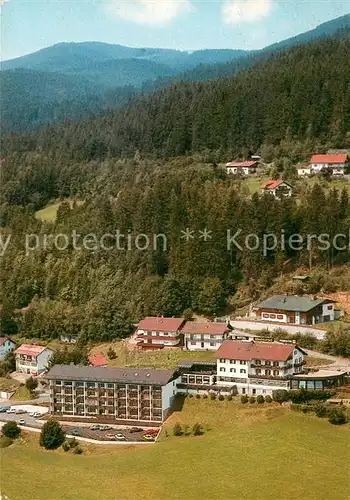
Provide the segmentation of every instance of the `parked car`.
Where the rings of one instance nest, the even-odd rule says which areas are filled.
[[[78,429],[73,429],[70,431],[68,431],[68,435],[69,434],[73,436],[81,436],[81,431]]]
[[[25,425],[26,423],[27,422],[23,419],[20,419],[19,422],[20,425]]]
[[[10,408],[7,410],[5,411],[10,414],[14,414],[16,413],[16,409],[14,408]]]
[[[95,424],[91,426],[90,429],[91,430],[95,431],[100,430],[101,430],[101,426],[99,424]]]
[[[126,440],[125,436],[123,434],[119,433],[117,433],[116,435],[115,433],[115,438],[118,440]]]
[[[133,427],[128,431],[131,433],[143,432],[143,428],[137,427]]]
[[[116,440],[116,438],[114,434],[106,434],[105,437],[106,438],[109,440]]]
[[[23,414],[27,413],[26,410],[20,409],[16,409],[15,412],[17,414]]]
[[[110,425],[100,425],[99,428],[100,426],[100,430],[104,431],[111,430],[114,428]]]
[[[144,434],[141,439],[145,441],[155,441],[155,436],[153,435],[148,434]]]
[[[43,415],[39,412],[34,412],[33,417],[35,418],[39,418]]]
[[[0,408],[0,413],[3,413],[7,412],[10,408],[10,406],[3,406],[1,407]]]

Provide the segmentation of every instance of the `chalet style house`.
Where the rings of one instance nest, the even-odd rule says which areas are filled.
[[[70,365],[55,365],[46,375],[50,388],[50,415],[98,419],[109,421],[118,421],[126,423],[137,423],[160,424],[168,416],[176,390],[176,370],[157,370],[145,368],[117,368]]]
[[[318,173],[325,169],[332,169],[332,175],[339,176],[343,176],[345,172],[345,169],[347,161],[347,154],[319,154],[313,155],[310,161],[310,168],[312,173]]]
[[[266,182],[262,188],[262,193],[266,193],[270,194],[276,198],[277,199],[281,199],[285,197],[291,197],[292,195],[292,189],[291,185],[281,179],[277,180],[270,180]]]
[[[184,318],[146,317],[138,325],[136,333],[138,342],[137,345],[143,349],[160,349],[166,347],[180,347],[183,345],[182,340],[182,335],[180,331],[184,323]]]
[[[275,389],[290,389],[293,376],[303,372],[304,357],[306,353],[295,345],[276,342],[262,342],[225,340],[215,354],[216,362],[202,361],[182,361],[178,366],[181,376],[178,386],[178,391],[194,393],[212,393],[230,394],[234,391],[239,394],[256,395],[271,395]]]
[[[182,332],[184,336],[184,345],[187,350],[217,350],[227,336],[230,330],[226,323],[213,322],[201,323],[189,321],[182,327]]]
[[[227,163],[226,166],[227,174],[233,174],[245,176],[248,176],[256,173],[259,165],[259,162],[254,160],[248,160],[250,161],[245,161],[231,162]]]
[[[306,324],[312,325],[325,322],[331,321],[335,320],[334,301],[327,299],[310,298],[306,296],[284,295],[274,295],[256,306],[255,311],[258,319],[264,321],[297,324],[297,325]]]
[[[44,346],[27,344],[23,344],[14,351],[16,363],[16,371],[31,375],[38,375],[46,370],[48,362],[53,354],[52,350]]]

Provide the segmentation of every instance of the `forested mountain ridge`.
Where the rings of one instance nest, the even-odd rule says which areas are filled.
[[[240,71],[267,59],[274,53],[284,50],[298,44],[304,44],[314,39],[332,36],[340,29],[350,25],[350,14],[320,25],[315,29],[261,50],[248,51],[225,49],[199,50],[192,52],[164,49],[134,48],[96,42],[70,43],[62,43],[16,59],[3,62],[0,77],[2,89],[1,98],[4,111],[1,130],[29,130],[40,125],[66,119],[78,119],[83,116],[97,114],[111,108],[123,106],[126,102],[125,96],[131,96],[141,92],[152,92],[158,89],[167,87],[178,81],[203,81],[236,75]],[[79,97],[75,97],[74,87],[79,84],[82,88]],[[36,95],[42,92],[45,98],[43,102],[38,102]],[[51,87],[55,79],[51,100],[46,89]],[[33,72],[28,79],[28,70]],[[127,89],[119,88],[128,85]]]
[[[138,97],[122,109],[111,111],[99,117],[84,120],[78,123],[70,122],[48,127],[33,134],[4,136],[4,151],[42,150],[66,160],[86,161],[114,156],[132,156],[137,151],[159,157],[176,156],[206,150],[225,152],[231,155],[237,155],[245,148],[256,150],[264,144],[277,145],[284,139],[303,141],[317,140],[331,147],[348,147],[350,126],[350,61],[348,57],[350,50],[350,29],[342,32],[340,38],[317,41],[273,55],[270,59],[251,69],[243,71],[234,78],[229,78],[202,83],[179,83],[155,93]]]
[[[109,159],[102,162],[62,164],[41,153],[11,154],[2,164],[1,225],[5,236],[11,234],[12,238],[1,258],[0,297],[4,312],[0,319],[6,334],[19,328],[22,335],[43,339],[56,338],[61,334],[79,334],[82,341],[101,341],[124,336],[130,332],[130,325],[145,315],[180,316],[188,309],[210,316],[224,312],[227,304],[242,303],[235,293],[244,284],[247,300],[256,300],[281,272],[289,258],[296,267],[310,264],[310,253],[304,243],[300,252],[281,243],[264,254],[262,246],[249,251],[243,244],[248,234],[256,234],[262,242],[263,235],[273,233],[279,238],[283,229],[286,241],[293,234],[346,234],[350,219],[350,204],[346,190],[331,189],[327,192],[318,184],[313,189],[300,185],[300,197],[279,201],[268,195],[248,197],[242,184],[221,170],[190,158],[174,160],[160,165],[150,161]],[[56,196],[60,197],[73,196],[84,200],[84,204],[61,203],[56,221],[49,224],[35,219],[34,206],[44,200]],[[349,252],[336,249],[322,250],[315,241],[311,256],[312,266],[347,266]],[[323,289],[333,291],[342,286],[341,270],[334,282],[327,273],[321,270],[310,283],[310,294]],[[135,245],[135,236],[145,233],[152,244],[139,251]],[[33,304],[32,309],[13,322],[11,311]],[[62,248],[62,236],[58,248],[52,243],[54,235],[65,235],[70,243]],[[227,230],[232,234],[241,229],[237,244],[228,245]],[[82,247],[83,237],[96,236],[96,246]],[[185,241],[181,231],[188,228],[194,231],[195,238]],[[166,247],[161,239],[156,247],[152,241],[155,234],[166,234]],[[44,247],[34,236],[43,234],[52,235]],[[206,228],[211,232],[211,238],[205,242],[197,236]],[[124,236],[119,249],[114,236],[117,230]],[[76,249],[71,240],[73,230],[79,235]],[[130,235],[132,244],[127,251],[125,235]],[[338,242],[348,247],[348,236]],[[104,247],[98,243],[105,234]],[[25,235],[30,235],[27,246]]]

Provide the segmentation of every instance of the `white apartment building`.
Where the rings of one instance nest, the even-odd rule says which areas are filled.
[[[15,356],[16,360],[16,371],[31,375],[37,375],[43,372],[47,369],[48,362],[53,354],[52,350],[44,346],[27,344],[23,344],[14,351]]]
[[[217,359],[217,369],[216,386],[236,386],[239,394],[256,395],[272,395],[272,392],[277,389],[290,389],[290,380],[293,375],[302,372],[305,352],[295,345],[283,344],[276,342],[246,342],[230,340],[226,340],[217,351],[215,355]]]

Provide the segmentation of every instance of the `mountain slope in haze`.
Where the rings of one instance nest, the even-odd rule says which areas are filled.
[[[168,49],[154,48],[135,48],[98,42],[87,42],[75,43],[60,43],[21,57],[2,62],[2,70],[21,68],[44,71],[65,72],[73,72],[88,69],[95,64],[115,60],[138,59],[168,66],[179,71],[190,68],[202,63],[221,63],[240,57],[249,52],[244,50],[218,49],[202,50],[191,52]]]
[[[206,150],[226,152],[236,156],[245,147],[256,151],[263,145],[275,145],[283,141],[308,141],[309,146],[317,141],[332,147],[346,147],[350,125],[350,61],[348,57],[350,46],[350,29],[337,38],[326,39],[295,47],[286,51],[272,55],[269,60],[241,73],[234,78],[228,78],[202,83],[179,83],[155,93],[135,98],[125,107],[94,118],[90,118],[76,123],[66,123],[49,127],[27,136],[12,137],[6,146],[6,137],[4,143],[5,149],[22,150],[26,143],[29,148],[40,148],[60,158],[74,158],[80,161],[100,160],[108,156],[133,156],[137,150],[146,155],[165,157],[189,154]],[[74,137],[74,141],[68,143],[61,138]]]
[[[97,114],[110,107],[115,107],[126,104],[130,98],[136,96],[136,88],[125,86],[118,88],[113,85],[113,90],[107,92],[107,87],[98,85],[92,79],[66,74],[42,72],[24,69],[17,69],[0,72],[1,92],[1,124],[2,130],[20,130],[26,122],[32,126],[40,125],[46,122],[62,121],[67,118],[76,119],[88,114]]]
[[[315,29],[261,50],[248,52],[232,50],[201,50],[190,53],[167,49],[133,48],[96,42],[72,43],[62,43],[10,61],[5,61],[0,76],[2,106],[5,111],[5,117],[2,122],[2,131],[25,130],[50,122],[62,120],[66,117],[73,119],[114,107],[124,105],[128,98],[138,92],[152,92],[182,81],[204,81],[233,76],[267,59],[274,53],[285,50],[291,46],[304,43],[315,38],[334,36],[339,29],[350,25],[350,14],[323,24]],[[75,90],[80,84],[81,90],[78,96]],[[28,75],[28,69],[22,69],[18,66],[31,69],[32,74]],[[55,88],[51,93],[47,91],[53,84]],[[15,72],[5,68],[17,68]],[[40,101],[40,94],[44,95],[44,99]],[[127,89],[121,89],[126,85]]]

